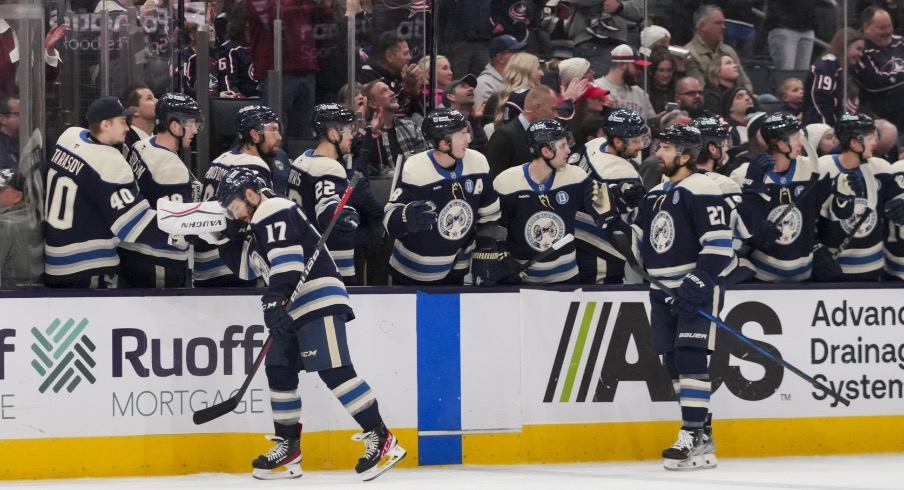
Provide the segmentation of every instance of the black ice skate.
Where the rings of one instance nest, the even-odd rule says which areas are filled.
[[[619,31],[618,27],[614,25],[613,19],[609,14],[605,14],[597,18],[590,19],[587,28],[586,27],[587,32],[600,39],[606,39],[614,33]]]
[[[395,437],[383,424],[381,426],[375,430],[354,435],[352,439],[356,441],[363,441],[365,445],[365,452],[354,469],[361,476],[364,481],[371,481],[393,467],[405,457],[407,453],[398,443]]]
[[[703,468],[713,468],[717,466],[718,462],[715,455],[716,446],[713,438],[712,429],[712,414],[707,414],[703,430],[704,440],[703,451],[702,455],[704,462]]]
[[[267,439],[276,443],[267,454],[260,456],[251,463],[254,469],[252,475],[255,479],[266,480],[297,478],[302,477],[302,470],[300,466],[302,459],[299,438],[283,438],[276,436],[266,436]],[[273,471],[281,468],[285,471]]]
[[[704,455],[705,442],[704,428],[691,431],[683,429],[679,431],[677,442],[671,447],[663,451],[664,465],[665,469],[674,471],[683,470],[701,469],[705,467]]]

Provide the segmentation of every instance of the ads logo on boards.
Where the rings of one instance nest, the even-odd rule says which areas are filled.
[[[31,347],[36,357],[30,364],[44,379],[38,389],[42,393],[52,386],[53,393],[57,393],[64,388],[70,393],[74,391],[83,379],[92,384],[97,380],[89,370],[97,364],[88,352],[95,352],[96,346],[83,332],[89,322],[84,318],[77,323],[71,318],[62,323],[58,317],[42,332],[34,326],[31,331],[36,341]]]
[[[643,302],[572,302],[568,310],[543,399],[544,403],[597,402],[613,402],[620,381],[638,381],[646,383],[652,401],[672,402],[675,398],[671,382],[652,346],[650,322]],[[737,397],[749,401],[763,400],[776,393],[784,377],[784,369],[728,333],[719,330],[716,335],[716,349],[710,359],[713,393],[723,384]],[[765,336],[782,334],[781,322],[775,312],[765,304],[758,302],[745,302],[734,307],[724,318],[727,325],[742,325],[746,322],[759,323]],[[765,372],[759,379],[749,380],[744,377],[739,366],[732,366],[729,362],[732,357],[760,365]],[[761,341],[754,341],[762,348],[774,354],[780,355],[776,347]]]

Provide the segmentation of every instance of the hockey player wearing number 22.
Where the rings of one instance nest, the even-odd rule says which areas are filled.
[[[48,165],[45,183],[45,238],[46,286],[60,288],[95,288],[107,286],[105,277],[117,273],[119,264],[117,249],[118,243],[137,243],[162,248],[174,238],[158,229],[155,222],[156,212],[140,193],[131,169],[121,152],[112,146],[124,143],[128,129],[125,118],[135,113],[135,109],[125,109],[115,97],[103,97],[93,102],[86,111],[90,129],[75,127],[67,129],[60,137]]]
[[[371,480],[398,463],[407,454],[383,422],[376,397],[366,382],[357,375],[348,350],[346,324],[355,317],[336,264],[325,250],[315,258],[301,284],[307,258],[314,257],[321,236],[296,203],[273,193],[261,177],[242,167],[235,167],[223,176],[216,194],[217,201],[227,210],[227,217],[249,224],[253,252],[261,257],[261,273],[267,283],[267,291],[262,298],[264,322],[274,340],[264,362],[270,397],[275,436],[267,438],[276,443],[270,451],[252,462],[253,476],[259,479],[296,478],[302,476],[300,443],[302,400],[298,393],[298,373],[302,370],[317,374],[364,431],[352,438],[364,442],[366,448],[355,469],[366,480]],[[245,255],[244,241],[221,237],[219,244],[220,255],[231,268],[239,267]]]

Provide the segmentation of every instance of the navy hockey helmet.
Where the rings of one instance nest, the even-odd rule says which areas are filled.
[[[861,138],[866,135],[878,131],[874,120],[869,116],[864,114],[847,112],[843,114],[838,120],[835,125],[834,130],[837,137],[843,150],[850,150],[850,140],[856,138]]]
[[[609,140],[615,137],[626,139],[642,136],[650,132],[646,124],[639,114],[634,110],[622,108],[615,108],[606,118],[603,127],[604,133]]]
[[[266,187],[265,182],[257,175],[247,168],[241,167],[234,167],[229,169],[218,185],[215,197],[220,205],[225,209],[237,198],[245,200],[244,191],[249,188],[259,193]]]
[[[769,145],[773,142],[778,141],[786,141],[793,134],[801,130],[802,126],[799,120],[789,113],[780,112],[767,115],[763,121],[760,131],[761,136],[766,144]]]
[[[458,110],[447,108],[439,108],[429,114],[422,122],[422,132],[426,140],[436,145],[441,141],[461,130],[468,127],[468,122],[462,114]],[[446,140],[450,145],[450,141]]]
[[[329,128],[340,128],[343,126],[355,123],[356,119],[355,113],[345,106],[335,103],[324,103],[316,106],[311,120],[311,124],[317,138],[325,138]]]
[[[246,142],[253,142],[249,132],[254,128],[259,132],[263,132],[263,126],[268,123],[275,122],[280,125],[280,131],[282,130],[282,126],[276,113],[270,108],[266,106],[254,105],[244,107],[237,112],[235,117],[234,122],[239,138]]]
[[[676,147],[676,153],[679,157],[685,152],[690,152],[691,156],[690,163],[694,163],[702,149],[702,139],[701,132],[695,127],[689,125],[679,124],[672,124],[662,131],[658,139],[662,142],[673,143]]]
[[[564,125],[555,120],[547,119],[542,119],[531,124],[526,131],[526,141],[531,154],[534,158],[542,156],[541,150],[544,146],[555,152],[554,142],[565,139],[570,147],[575,143],[572,134],[565,129]]]
[[[718,120],[712,117],[700,117],[691,121],[691,126],[699,130],[701,135],[703,149],[712,143],[719,147],[722,143],[730,138],[730,134],[728,128]]]
[[[184,124],[189,119],[195,119],[199,132],[203,126],[204,118],[197,102],[187,95],[180,93],[165,93],[158,100],[155,106],[155,132],[159,132],[168,128],[171,121],[175,119]]]

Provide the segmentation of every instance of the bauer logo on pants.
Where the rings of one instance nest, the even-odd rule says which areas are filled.
[[[77,322],[71,318],[63,322],[58,317],[42,332],[34,327],[31,331],[36,341],[30,346],[35,355],[31,365],[43,379],[38,391],[44,394],[50,387],[55,394],[64,388],[71,394],[84,379],[92,384],[97,380],[90,370],[97,364],[90,354],[96,349],[94,343],[83,333],[89,322],[84,318]]]

